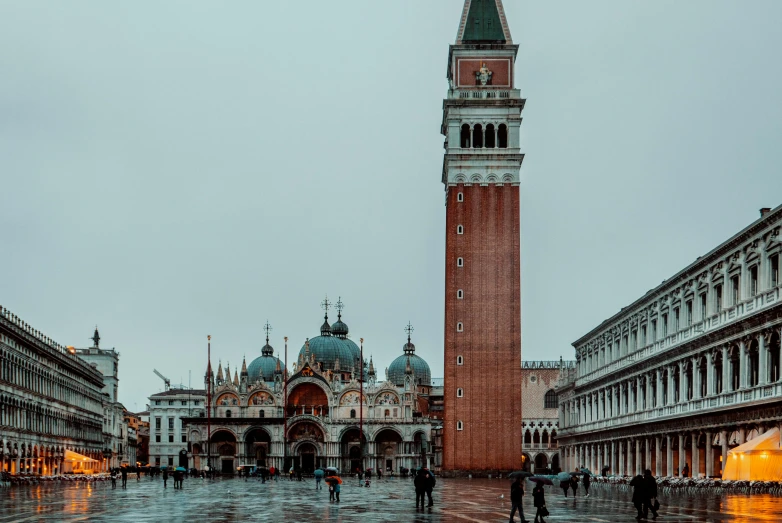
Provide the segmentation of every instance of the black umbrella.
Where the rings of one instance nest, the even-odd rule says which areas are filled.
[[[551,479],[543,477],[535,476],[527,478],[527,480],[530,481],[545,485],[553,485],[553,481]]]
[[[523,479],[526,478],[534,476],[534,474],[530,472],[526,471],[514,471],[514,472],[509,473],[508,478],[513,479],[517,477],[519,477]]]

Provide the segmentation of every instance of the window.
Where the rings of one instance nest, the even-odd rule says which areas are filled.
[[[643,347],[646,345],[647,328],[645,324],[641,329],[641,337],[640,346]]]
[[[495,148],[495,128],[493,124],[489,124],[486,126],[485,141],[485,148]]]
[[[174,405],[174,401],[173,400],[169,400],[168,403],[170,406],[173,405]]]
[[[733,305],[737,304],[740,300],[739,276],[736,275],[731,278],[732,295],[733,301]]]
[[[457,228],[457,233],[458,235],[462,235],[464,232],[464,228],[462,225],[458,225]]]
[[[194,403],[195,406],[199,406],[200,404],[200,400],[195,400]]]
[[[681,308],[677,307],[674,310],[674,324],[673,328],[674,332],[678,332],[680,327],[680,309]]]
[[[758,266],[754,264],[754,266],[750,268],[749,272],[750,276],[750,296],[756,296],[758,289]]]
[[[186,443],[187,441],[186,435],[184,434],[182,434],[181,437],[181,441],[182,443]]]
[[[385,409],[384,414],[385,417],[389,417],[390,415],[390,411],[389,409]]]
[[[161,405],[161,400],[155,400],[155,405]]]
[[[393,411],[393,417],[397,417],[398,413],[398,409],[396,408],[394,408]]]
[[[174,436],[173,434],[169,434],[168,439],[169,443],[173,443],[174,441]]]
[[[470,126],[467,124],[463,124],[461,128],[460,139],[460,148],[471,148],[471,139]]]
[[[498,148],[508,148],[508,143],[507,126],[504,124],[500,124],[498,128]]]
[[[227,418],[231,418],[232,417],[232,413],[230,409],[227,409],[225,413]]]
[[[168,459],[168,464],[169,466],[173,466],[174,462],[174,460],[173,456],[169,456]]]
[[[706,319],[707,315],[707,295],[705,292],[700,295],[701,311],[701,319],[702,321]]]
[[[260,410],[259,412],[259,416],[260,418],[264,418],[265,416],[265,412],[264,410]]]
[[[462,431],[463,429],[463,422],[461,421],[457,421],[457,431]]]
[[[655,342],[657,338],[656,339],[657,333],[657,321],[656,319],[651,321],[651,331],[650,336],[651,342]]]
[[[544,397],[544,409],[558,409],[558,400],[557,395],[553,389],[548,391],[547,391]]]
[[[688,300],[686,303],[686,316],[685,321],[687,326],[691,326],[692,325],[693,313],[693,304],[692,300]]]
[[[473,131],[473,148],[483,148],[483,128],[481,124],[475,124]]]
[[[156,430],[160,430],[161,428],[161,417],[156,417],[155,420],[155,426]]]
[[[171,417],[169,418],[168,419],[168,429],[173,431],[174,427],[175,418]]]
[[[160,443],[161,441],[161,436],[160,434],[156,434],[155,439],[156,443]]]
[[[722,309],[722,304],[723,300],[722,293],[722,285],[720,284],[714,287],[715,306],[715,310],[718,314]]]
[[[662,322],[662,336],[663,338],[667,336],[668,330],[668,317],[667,313],[662,315],[661,324]]]
[[[456,328],[457,332],[463,332],[463,324],[462,322],[458,322]]]
[[[771,283],[770,281],[772,287],[779,285],[780,281],[780,258],[779,253],[769,257],[770,268],[771,270]]]
[[[464,265],[464,261],[462,257],[458,257],[457,260],[457,267],[463,267]]]
[[[355,409],[351,409],[350,414],[350,418],[356,418],[356,411]]]
[[[461,398],[462,396],[463,398],[463,389],[461,388],[457,388],[457,397]]]
[[[459,289],[458,291],[457,289],[457,299],[463,299],[463,290]]]
[[[463,358],[460,354],[458,357],[457,355],[457,365],[463,365]]]
[[[462,192],[458,192],[457,195],[457,202],[463,202],[464,200],[464,196]]]
[[[181,429],[184,430],[186,425],[185,423],[185,419],[183,417],[181,420]]]
[[[182,400],[181,403],[182,406],[186,406],[187,405],[187,401],[186,400]]]

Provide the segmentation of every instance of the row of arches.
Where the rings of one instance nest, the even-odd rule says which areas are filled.
[[[50,408],[34,402],[10,396],[2,395],[0,399],[0,427],[6,427],[41,434],[87,440],[101,440],[101,426],[98,420],[91,421],[71,413]]]
[[[0,380],[11,384],[20,389],[25,389],[41,395],[51,397],[67,403],[91,410],[95,410],[100,407],[101,403],[97,396],[98,392],[81,385],[79,381],[69,378],[62,374],[43,367],[10,351],[0,349]]]
[[[289,390],[287,402],[288,406],[313,405],[328,407],[330,403],[326,389],[314,383],[306,382],[292,386]],[[245,406],[249,407],[256,406],[276,406],[280,403],[273,393],[265,391],[259,391],[248,395],[246,399],[242,399],[236,393],[229,391],[218,394],[214,401],[214,406]],[[394,391],[382,391],[373,396],[364,395],[360,402],[366,405],[373,406],[393,404],[400,405],[400,398]],[[347,389],[340,394],[335,405],[348,406],[359,403],[359,391],[354,389]]]
[[[96,462],[104,462],[101,451],[82,447],[51,445],[14,441],[10,439],[6,441],[0,441],[0,471],[15,475],[19,474],[42,475],[53,475],[65,472],[63,467],[66,457],[66,451],[75,452]]]
[[[556,474],[562,471],[561,467],[559,453],[553,453],[553,454],[542,452],[535,454],[524,452],[522,455],[523,468],[524,470],[538,474]]]
[[[466,123],[461,126],[460,135],[460,148],[508,148],[508,129],[506,124],[500,124],[497,126],[488,123],[485,127],[481,124],[476,124],[472,127]]]
[[[541,430],[535,428],[534,430],[526,429],[524,436],[524,445],[537,447],[542,446],[549,448],[557,448],[557,433],[555,429],[549,431],[546,427]]]

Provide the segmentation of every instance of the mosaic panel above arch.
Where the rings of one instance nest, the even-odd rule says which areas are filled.
[[[239,404],[239,397],[232,393],[225,393],[218,397],[216,401],[216,406],[234,406]]]
[[[375,401],[375,405],[399,405],[400,401],[399,397],[393,392],[382,392],[376,396]]]
[[[248,405],[252,406],[254,405],[258,406],[265,405],[275,405],[275,401],[273,396],[269,393],[264,391],[260,391],[252,395],[248,401]]]
[[[348,391],[343,394],[340,399],[340,405],[345,406],[358,405],[361,397],[359,392],[355,391]],[[366,405],[366,396],[363,399],[363,404]]]

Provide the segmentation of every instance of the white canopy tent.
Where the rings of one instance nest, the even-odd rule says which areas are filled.
[[[782,448],[780,448],[780,431],[775,428],[729,451],[723,473],[722,480],[777,481],[782,481]]]
[[[63,473],[92,474],[96,472],[100,469],[100,465],[99,461],[66,449],[63,464]]]

